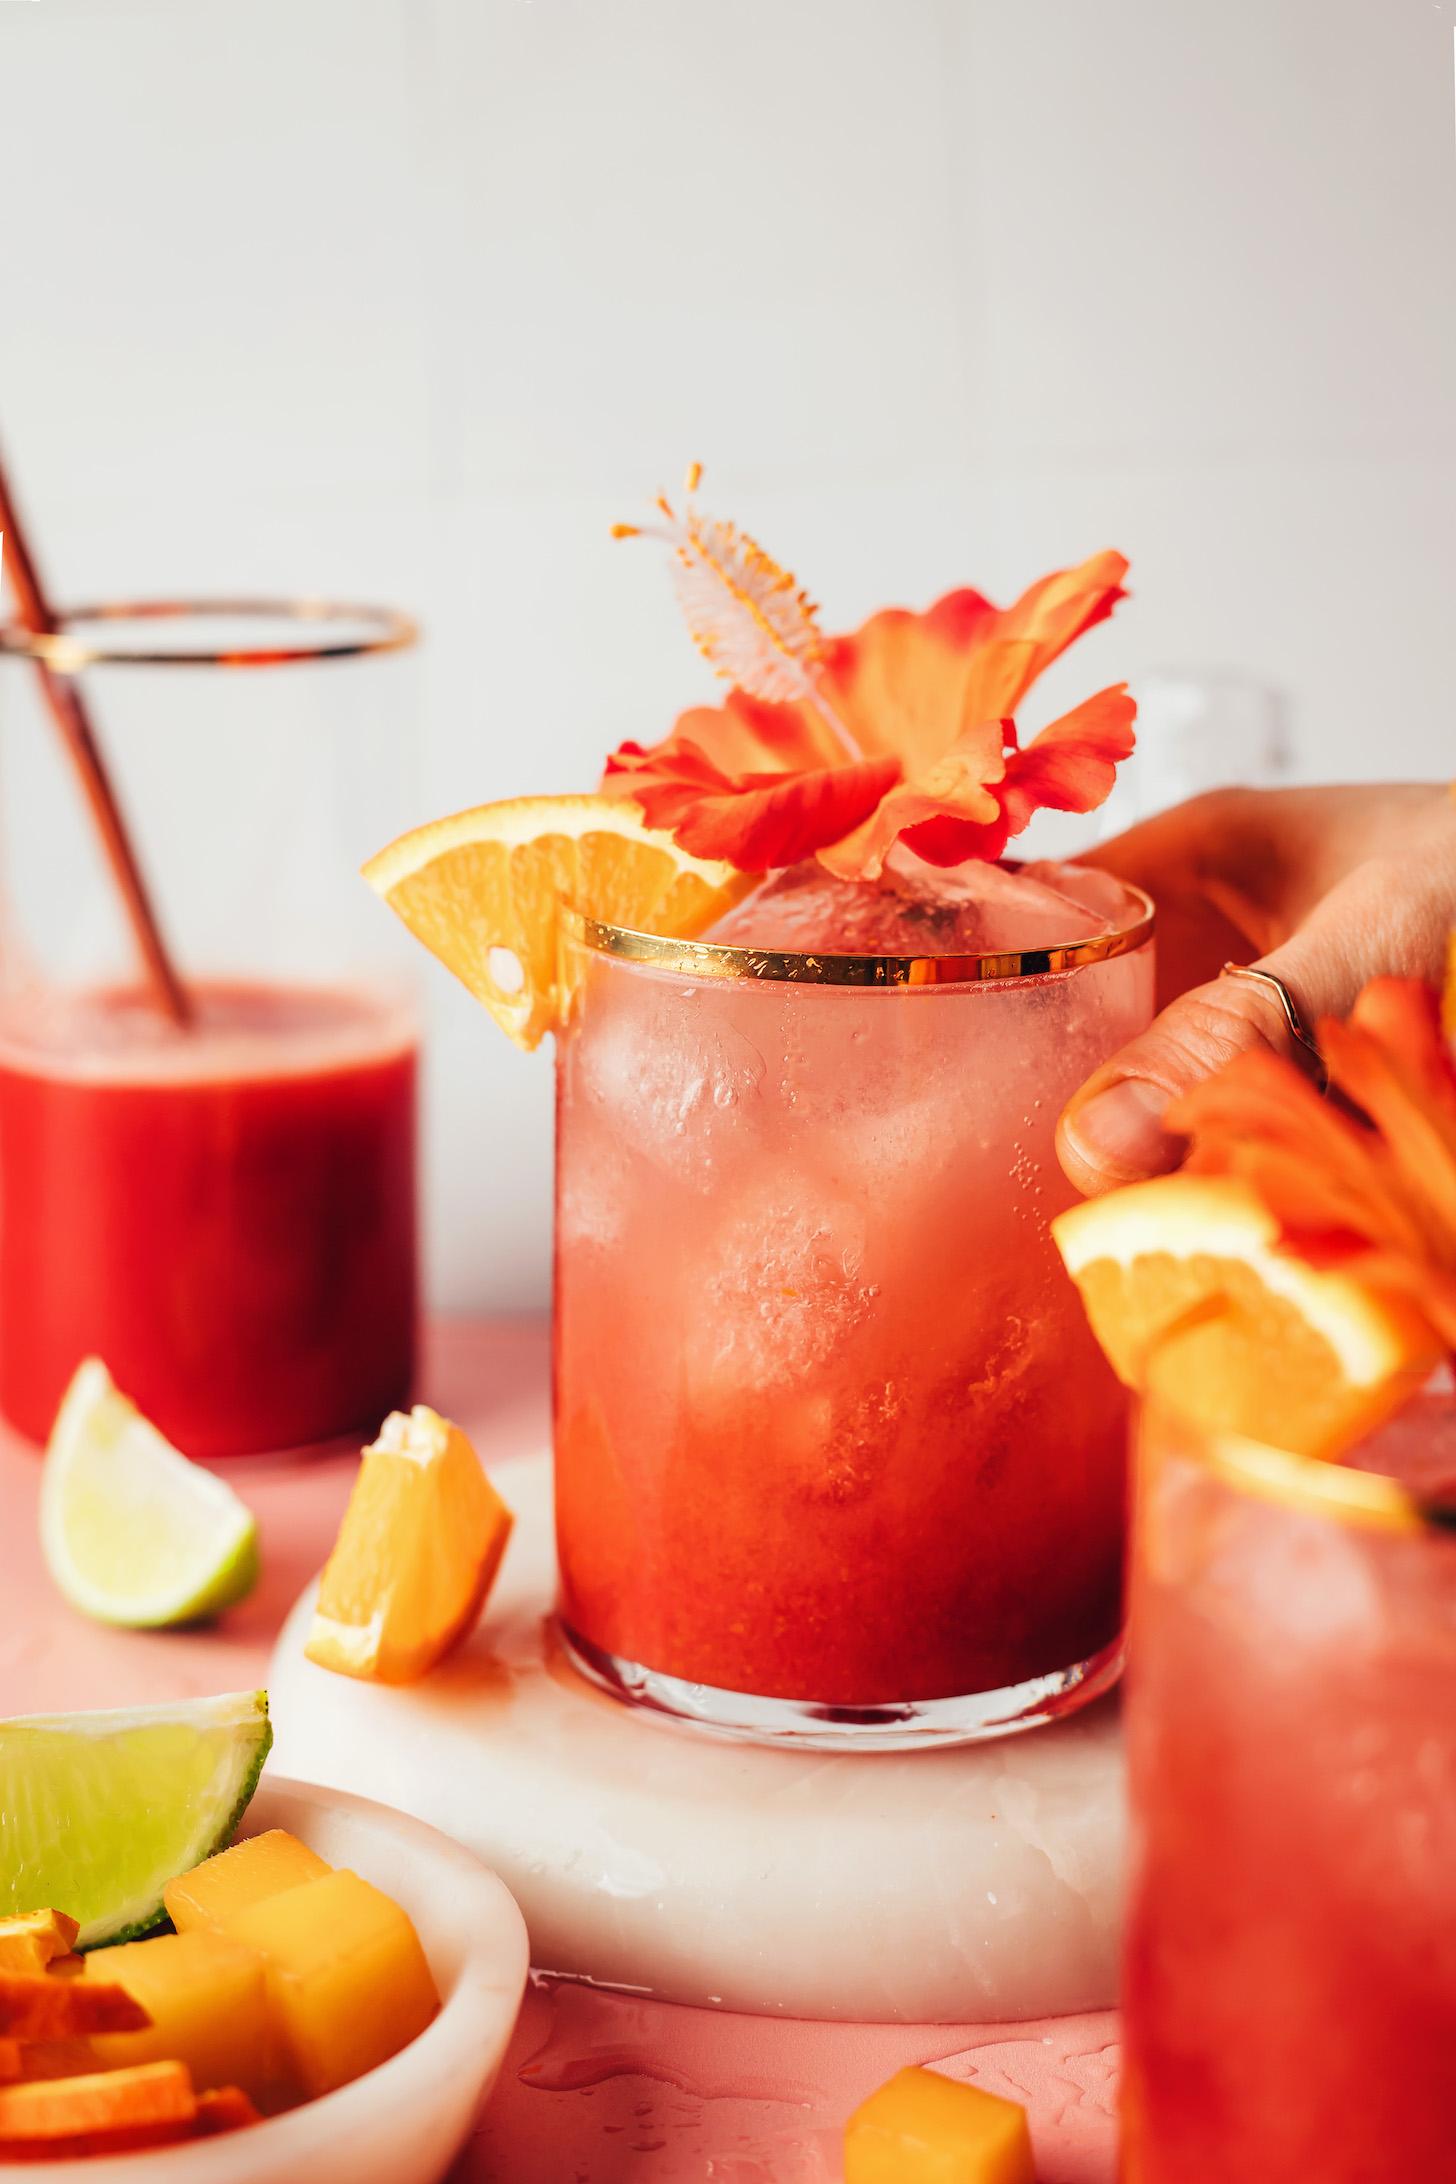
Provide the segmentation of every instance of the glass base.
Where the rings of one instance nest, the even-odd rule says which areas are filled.
[[[608,1654],[557,1621],[567,1654],[584,1678],[619,1701],[676,1724],[717,1738],[812,1750],[897,1752],[946,1748],[1003,1738],[1067,1717],[1113,1688],[1124,1669],[1124,1643],[1121,1635],[1098,1653],[1073,1665],[1001,1689],[964,1696],[851,1708],[746,1694],[689,1682]]]

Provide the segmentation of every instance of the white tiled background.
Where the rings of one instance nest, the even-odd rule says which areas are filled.
[[[1310,777],[1452,770],[1456,703],[1456,225],[1451,0],[371,0],[0,0],[0,424],[61,589],[297,588],[398,598],[426,619],[420,815],[507,792],[591,784],[601,754],[626,732],[651,738],[702,684],[648,550],[611,547],[606,526],[700,455],[720,502],[809,578],[837,622],[965,580],[999,593],[1106,542],[1133,555],[1136,595],[1078,674],[1106,679],[1172,662],[1244,670],[1288,692],[1298,771]],[[550,1065],[522,1059],[432,970],[431,1243],[436,1299],[457,1306],[529,1304],[545,1293]]]

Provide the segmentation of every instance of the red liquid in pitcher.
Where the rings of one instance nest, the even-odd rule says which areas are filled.
[[[410,1391],[416,1324],[415,1151],[416,1045],[412,1020],[396,1003],[352,991],[218,982],[192,988],[198,1021],[184,1034],[164,1025],[136,992],[111,990],[69,996],[9,1017],[0,1040],[0,1410],[29,1437],[44,1439],[69,1378],[84,1355],[99,1354],[118,1383],[186,1454],[204,1457],[299,1446],[376,1425]]]

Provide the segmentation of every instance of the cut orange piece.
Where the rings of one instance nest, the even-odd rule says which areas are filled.
[[[571,951],[562,945],[561,912],[571,908],[590,918],[675,939],[699,934],[757,882],[729,865],[691,858],[666,834],[648,829],[629,802],[589,795],[517,799],[484,806],[415,829],[370,859],[363,874],[420,941],[454,972],[518,1045],[529,1051],[564,1021],[576,980]]]
[[[42,2138],[17,2138],[0,2141],[0,2160],[11,2165],[68,2163],[149,2152],[195,2139],[200,2135],[196,2113],[191,2117],[166,2118],[138,2125],[121,2125],[81,2134],[48,2135]]]
[[[25,2042],[65,2040],[109,2032],[126,2032],[144,2029],[151,2023],[146,2009],[118,1984],[82,1976],[56,1977],[48,1973],[33,1976],[0,1974],[0,2036]]]
[[[1176,1355],[1173,1395],[1180,1411],[1208,1430],[1238,1434],[1302,1455],[1338,1457],[1401,1406],[1439,1362],[1431,1331],[1417,1312],[1341,1272],[1318,1269],[1279,1247],[1278,1225],[1252,1190],[1234,1178],[1176,1175],[1134,1185],[1076,1206],[1053,1221],[1053,1235],[1084,1302],[1092,1327],[1120,1379],[1136,1389],[1145,1385],[1156,1359],[1159,1391],[1166,1390],[1165,1368]]]
[[[197,2135],[217,2135],[260,2122],[262,2115],[244,2089],[234,2086],[226,2086],[204,2091],[197,2096]]]
[[[94,2042],[90,2038],[77,2037],[69,2039],[16,2043],[22,2066],[17,2075],[27,2080],[71,2077],[93,2073],[101,2067]]]
[[[159,2061],[131,2068],[65,2079],[46,2080],[0,2087],[0,2158],[8,2158],[8,2141],[67,2139],[93,2133],[192,2122],[197,2106],[188,2070],[178,2061]]]
[[[432,1667],[474,1626],[496,1575],[514,1519],[489,1482],[469,1441],[459,1428],[422,1404],[409,1414],[391,1413],[373,1447],[367,1447],[333,1552],[325,1568],[305,1650],[313,1661],[347,1674],[386,1682],[410,1682]]]
[[[66,1915],[49,1908],[0,1917],[0,1973],[40,1973],[56,1960],[72,1952],[79,1932],[78,1922]]]

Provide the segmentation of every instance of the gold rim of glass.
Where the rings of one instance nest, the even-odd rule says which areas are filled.
[[[1349,1468],[1340,1461],[1296,1454],[1244,1437],[1203,1427],[1162,1394],[1143,1400],[1144,1426],[1164,1412],[1177,1428],[1180,1451],[1187,1450],[1205,1469],[1245,1493],[1306,1513],[1318,1514],[1340,1522],[1393,1532],[1456,1533],[1456,1503],[1423,1496],[1391,1474]]]
[[[400,609],[309,598],[278,599],[110,600],[64,611],[54,632],[34,632],[14,622],[0,626],[0,654],[27,659],[59,675],[74,675],[96,665],[259,668],[365,656],[409,649],[419,640],[419,625]],[[223,620],[297,625],[301,633],[297,641],[189,648],[177,644],[123,645],[81,633],[87,625],[126,622],[164,625]]]
[[[1111,960],[1135,951],[1154,936],[1154,902],[1140,889],[1121,881],[1139,913],[1127,926],[1059,945],[1032,950],[911,956],[769,950],[714,942],[660,937],[566,910],[562,921],[568,936],[594,952],[620,960],[689,977],[887,989],[1003,982],[1052,975]]]

